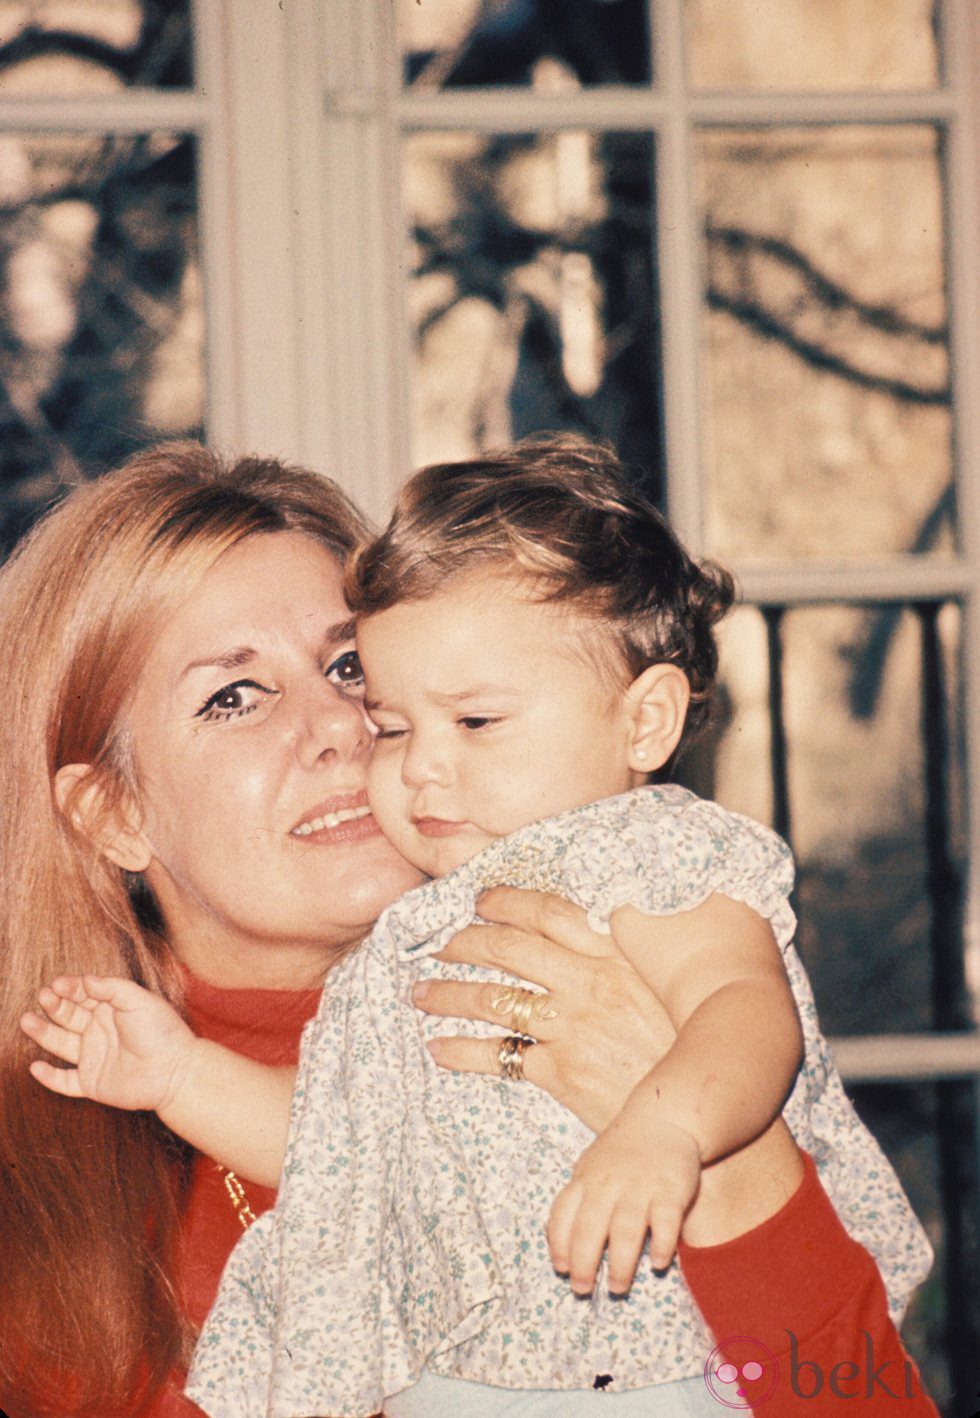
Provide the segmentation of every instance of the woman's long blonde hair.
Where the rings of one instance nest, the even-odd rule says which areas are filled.
[[[18,1030],[19,1015],[36,1005],[38,987],[60,973],[124,973],[175,998],[178,976],[151,902],[78,831],[55,801],[54,776],[67,763],[92,764],[107,809],[138,790],[138,774],[128,749],[124,712],[147,651],[175,606],[225,550],[253,535],[284,530],[307,532],[342,560],[365,531],[358,512],[334,484],[309,472],[258,458],[226,463],[197,444],[177,443],[146,451],[118,471],[74,491],[25,538],[0,573],[0,672],[5,686],[0,721],[0,1224],[0,1401],[24,1416],[131,1414],[182,1357],[187,1343],[171,1278],[187,1153],[150,1114],[122,1112],[49,1094],[28,1075],[27,1063],[36,1050]]]

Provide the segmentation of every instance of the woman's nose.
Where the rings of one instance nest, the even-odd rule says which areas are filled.
[[[297,736],[297,751],[306,766],[313,766],[322,759],[331,755],[344,759],[367,756],[370,752],[372,737],[366,716],[359,701],[345,694],[327,681],[319,680],[302,699]]]

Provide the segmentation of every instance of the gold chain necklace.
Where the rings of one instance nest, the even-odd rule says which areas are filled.
[[[248,1201],[243,1184],[237,1176],[235,1172],[216,1163],[219,1171],[222,1175],[225,1188],[232,1206],[236,1213],[243,1229],[247,1229],[257,1219]]]

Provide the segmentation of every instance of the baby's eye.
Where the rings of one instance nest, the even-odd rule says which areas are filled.
[[[384,728],[377,725],[376,734],[376,740],[393,740],[402,737],[407,733],[407,729],[390,727]]]
[[[252,680],[240,680],[223,687],[211,695],[196,713],[195,717],[205,722],[238,718],[250,713],[258,708],[263,699],[275,692]]]
[[[364,684],[364,675],[358,655],[355,650],[349,650],[340,655],[329,664],[324,671],[325,677],[345,693],[354,697],[359,697],[363,694]]]
[[[499,717],[483,715],[462,716],[457,722],[467,730],[476,731],[500,722]]]

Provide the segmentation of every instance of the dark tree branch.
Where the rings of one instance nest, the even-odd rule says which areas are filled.
[[[134,64],[139,55],[139,46],[124,51],[81,32],[57,29],[45,29],[30,25],[0,47],[0,72],[6,71],[22,63],[51,56],[78,58],[109,70],[128,82],[132,80]]]
[[[710,285],[706,294],[709,307],[727,313],[762,337],[782,345],[812,367],[834,374],[860,387],[887,394],[909,403],[922,406],[948,406],[951,402],[951,391],[948,383],[936,389],[923,388],[907,381],[874,374],[859,367],[819,345],[796,334],[789,325],[756,300],[733,298]]]
[[[948,339],[947,325],[929,326],[908,320],[891,307],[862,301],[845,288],[819,271],[803,253],[782,239],[751,233],[739,228],[709,225],[705,228],[708,244],[722,247],[733,256],[757,254],[770,258],[796,272],[821,305],[830,310],[843,310],[852,313],[865,325],[888,334],[910,336],[930,344],[945,345]]]

